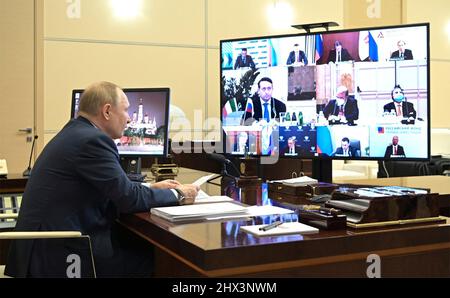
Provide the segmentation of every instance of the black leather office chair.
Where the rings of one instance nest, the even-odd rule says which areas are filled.
[[[358,140],[353,139],[351,140],[350,141],[350,146],[355,149],[355,155],[356,157],[360,157],[361,155],[361,150],[360,141]]]

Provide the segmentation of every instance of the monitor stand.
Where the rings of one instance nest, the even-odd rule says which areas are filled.
[[[126,157],[120,157],[120,162],[123,169],[126,173],[129,179],[133,181],[142,182],[143,182],[145,178],[147,175],[141,173],[141,169],[142,161],[141,157],[133,157],[130,156]]]
[[[312,162],[312,176],[320,182],[323,182],[332,183],[332,161],[331,159],[323,160],[319,160],[313,159]]]

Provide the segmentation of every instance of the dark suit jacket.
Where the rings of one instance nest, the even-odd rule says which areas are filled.
[[[360,155],[357,152],[356,148],[354,148],[351,146],[350,145],[348,149],[349,151],[349,156],[353,157],[357,156],[356,157]],[[343,153],[343,149],[342,147],[338,147],[334,153],[333,152],[332,156],[340,155],[341,157]]]
[[[415,119],[416,117],[416,111],[415,111],[413,103],[404,101],[402,105],[402,110],[403,116],[407,118],[412,117]],[[384,110],[385,112],[389,112],[393,109],[396,113],[397,114],[396,106],[394,102],[392,102],[385,105],[384,106]]]
[[[359,111],[356,99],[353,98],[349,96],[344,106],[344,114],[348,122],[348,123],[353,124],[355,120],[358,120],[359,116]],[[335,98],[334,100],[330,100],[323,110],[325,118],[326,117],[327,119],[330,115],[334,115],[337,116],[339,113],[339,108],[337,104]]]
[[[393,145],[389,145],[391,146],[387,146],[385,153],[385,158],[390,158],[393,153]],[[399,145],[397,145],[397,155],[405,156],[405,153],[403,147]]]
[[[293,64],[297,61],[295,61],[295,52],[293,51],[291,51],[288,57],[286,64],[289,65]],[[308,60],[304,52],[300,50],[299,53],[299,58],[301,60],[296,62],[303,62],[306,66],[308,64]]]
[[[176,205],[177,201],[176,196],[169,189],[161,190],[148,188],[137,182],[131,182],[119,164],[119,156],[116,146],[111,138],[84,118],[79,117],[68,123],[47,145],[37,160],[26,186],[15,231],[78,231],[91,237],[94,259],[99,256],[104,260],[111,257],[115,248],[111,240],[111,226],[120,213],[148,212],[154,206]],[[53,257],[46,254],[51,244],[34,246],[32,241],[16,241],[12,243],[5,271],[7,275],[18,277],[26,277],[31,270],[38,276],[47,276]],[[57,251],[57,246],[49,250]]]
[[[404,60],[413,60],[413,55],[411,50],[407,49],[405,49],[404,56]],[[390,59],[398,59],[400,56],[399,50],[392,52]]]
[[[250,55],[246,55],[246,59],[245,63],[243,62],[242,55],[239,55],[236,60],[234,67],[234,69],[237,69],[242,67],[246,67],[255,68],[255,63],[254,63],[252,58]]]
[[[272,97],[271,102],[271,119],[278,118],[279,120],[280,116],[280,112],[286,112],[286,105],[282,102]],[[254,113],[253,118],[254,119],[258,121],[263,117],[263,115],[261,103],[261,99],[257,96],[252,98],[253,102],[253,109]],[[245,116],[245,120],[250,119],[252,118],[252,114],[250,112],[246,112]]]
[[[341,54],[341,61],[349,61],[354,60],[347,50],[343,48],[342,47]],[[327,63],[334,62],[336,62],[336,50],[334,49],[332,50],[330,50],[327,61]]]

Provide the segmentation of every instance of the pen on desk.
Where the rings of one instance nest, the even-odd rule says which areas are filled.
[[[277,227],[283,223],[281,221],[277,221],[275,222],[270,224],[266,226],[262,227],[259,228],[260,231],[267,231]]]

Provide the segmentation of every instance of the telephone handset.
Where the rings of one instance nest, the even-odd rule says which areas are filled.
[[[6,159],[0,159],[0,177],[7,176],[8,172],[7,166]]]

